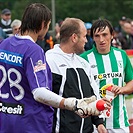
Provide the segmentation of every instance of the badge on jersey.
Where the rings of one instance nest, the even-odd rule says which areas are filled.
[[[42,70],[45,70],[46,68],[46,64],[47,63],[43,64],[42,60],[38,60],[38,62],[37,62],[35,67],[34,68],[34,72],[38,72]]]
[[[117,62],[119,67],[122,68],[122,61],[119,61]]]

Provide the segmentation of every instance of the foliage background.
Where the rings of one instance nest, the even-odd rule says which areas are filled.
[[[106,18],[110,20],[113,25],[113,26],[117,26],[120,18],[123,16],[133,19],[133,0],[113,0],[109,1],[105,0],[55,0],[55,21],[58,22],[61,18],[62,20],[65,19],[67,17],[76,17],[81,19],[85,22],[92,22],[96,19],[101,18]],[[24,10],[28,4],[36,2],[40,2],[46,5],[52,10],[52,0],[0,0],[0,10],[2,10],[5,8],[9,8],[12,12],[12,20],[16,18],[19,19],[21,19],[22,15]]]

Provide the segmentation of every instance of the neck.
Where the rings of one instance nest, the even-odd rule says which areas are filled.
[[[11,23],[11,19],[7,21],[6,21],[3,19],[1,19],[2,24],[6,26],[10,25]]]
[[[69,54],[74,53],[72,47],[70,45],[65,43],[66,44],[61,43],[60,46],[61,50],[65,53]]]
[[[20,36],[30,36],[34,41],[35,43],[37,41],[38,35],[37,33],[33,32],[27,32],[27,31],[22,35]]]
[[[103,54],[108,54],[110,51],[110,49],[107,49],[103,50],[98,50],[97,49],[98,53]]]

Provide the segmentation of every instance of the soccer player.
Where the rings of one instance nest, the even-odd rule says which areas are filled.
[[[95,95],[99,95],[98,87],[95,83],[91,77],[91,73],[89,63],[76,54],[81,54],[84,50],[84,46],[87,41],[86,36],[87,32],[83,21],[79,19],[75,18],[66,18],[63,22],[60,29],[60,44],[56,44],[53,49],[47,51],[46,54],[46,59],[49,65],[52,72],[53,78],[53,91],[59,95],[63,96],[64,97],[75,97],[81,99],[79,98],[89,97],[95,94]],[[87,118],[83,119],[76,115],[72,112],[67,110],[57,109],[55,109],[54,116],[53,132],[59,133],[92,133],[93,131],[93,124],[95,124],[98,129],[99,133],[106,133],[106,130],[103,124],[103,119],[96,116],[91,116]]]
[[[91,36],[95,42],[93,49],[87,51],[80,55],[90,63],[93,77],[95,81],[99,87],[100,88],[107,84],[113,84],[113,86],[112,91],[116,94],[116,98],[112,101],[112,105],[113,107],[111,111],[111,117],[105,119],[105,125],[108,130],[109,133],[129,133],[129,125],[127,113],[125,103],[125,94],[129,94],[133,92],[133,69],[131,65],[130,61],[125,51],[111,46],[111,41],[113,38],[113,28],[111,24],[108,20],[104,19],[99,19],[94,22],[91,28]],[[104,94],[102,94],[103,90],[98,91],[101,92],[101,96]]]
[[[98,115],[99,111],[95,109],[91,110],[89,103],[94,102],[96,97],[86,98],[79,100],[75,98],[64,98],[56,94],[51,91],[52,87],[52,83],[51,72],[45,58],[43,51],[41,47],[35,43],[39,35],[42,35],[47,33],[51,20],[51,11],[44,5],[40,3],[35,3],[28,6],[25,11],[22,20],[21,30],[19,34],[4,40],[2,42],[0,45],[0,108],[0,132],[3,133],[51,133],[52,129],[53,113],[53,109],[51,106],[58,108],[67,109],[75,112],[81,117],[86,117],[92,114]]]

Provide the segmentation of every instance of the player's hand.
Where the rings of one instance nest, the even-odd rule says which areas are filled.
[[[104,98],[103,99],[99,99],[95,101],[90,103],[87,109],[89,115],[96,115],[97,116],[101,114],[102,112],[111,108],[111,103],[108,99]]]
[[[98,111],[95,106],[91,106],[94,105],[95,105],[96,98],[97,97],[93,96],[89,98],[78,99],[74,98],[69,98],[65,99],[64,105],[65,107],[65,109],[71,110],[73,111],[81,117],[83,118],[87,117],[91,115],[97,115],[101,114],[101,111]]]
[[[107,106],[106,106],[105,110],[112,108],[111,107],[111,101],[105,97],[104,97],[101,99],[105,101]]]
[[[109,84],[105,85],[100,89],[105,91],[105,94],[102,94],[102,97],[106,97],[107,99],[111,101],[115,98],[117,94],[120,89],[118,86],[112,84]]]
[[[78,100],[77,99],[77,104],[74,109],[74,112],[79,115],[79,116],[84,118],[90,116],[91,115],[95,115],[93,114],[98,115],[99,114],[99,110],[97,113],[97,110],[92,108],[92,105],[89,105],[95,102],[96,101],[96,97],[94,96],[89,97],[91,98],[85,98]]]
[[[104,125],[102,124],[98,125],[98,129],[97,127],[98,133],[108,133],[108,132]]]
[[[122,94],[122,87],[116,86],[118,85],[113,85],[112,88],[111,92],[112,91],[114,93],[116,94],[114,95]]]

